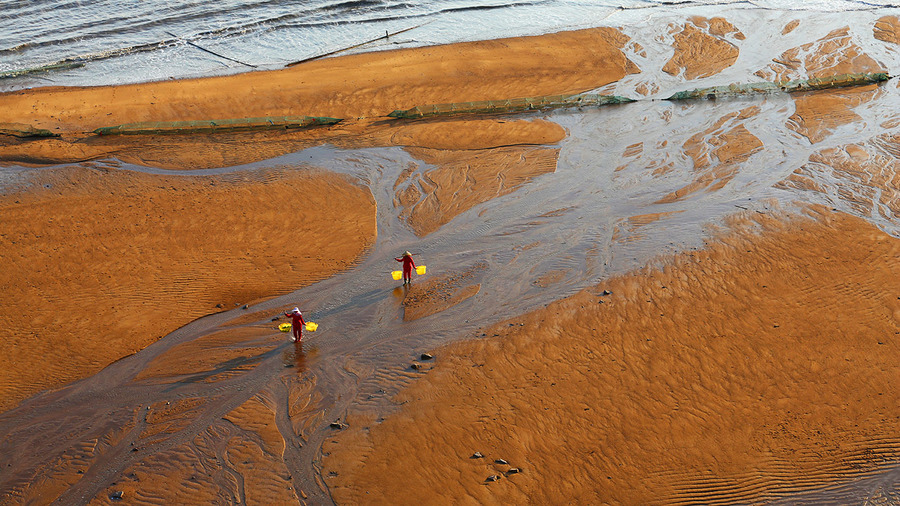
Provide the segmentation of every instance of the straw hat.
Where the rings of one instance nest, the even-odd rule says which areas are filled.
[[[409,251],[405,251],[403,255],[404,256],[411,256],[411,253]]]

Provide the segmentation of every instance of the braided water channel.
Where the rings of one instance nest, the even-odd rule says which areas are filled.
[[[872,154],[890,158],[881,170],[896,171],[896,158],[871,140],[900,133],[886,126],[900,103],[894,82],[879,88],[872,100],[854,109],[859,119],[839,127],[816,145],[790,128],[794,99],[779,95],[675,104],[656,100],[600,109],[534,113],[566,127],[569,136],[559,143],[556,171],[536,176],[510,192],[480,203],[424,237],[414,235],[396,202],[397,188],[426,179],[432,167],[399,148],[343,150],[322,146],[248,166],[182,173],[190,176],[245,171],[268,167],[317,167],[354,176],[370,189],[377,204],[378,241],[354,268],[287,295],[201,318],[171,333],[143,351],[112,364],[98,374],[55,391],[43,393],[0,415],[0,454],[7,456],[0,471],[0,487],[13,502],[90,503],[123,494],[151,504],[180,496],[225,503],[300,501],[319,505],[332,502],[319,473],[322,443],[339,428],[348,410],[368,409],[383,417],[397,408],[393,394],[426,372],[409,367],[422,354],[450,341],[483,336],[482,329],[599,283],[613,275],[659,262],[665,255],[700,247],[731,213],[796,209],[796,203],[818,203],[862,217],[897,237],[896,190],[809,165],[811,154],[852,143],[867,145]],[[456,276],[478,291],[437,312],[414,320],[404,319],[404,301],[431,277]],[[273,317],[296,304],[320,327],[297,345],[277,330]],[[406,249],[429,270],[409,287],[400,287],[388,275],[397,265],[393,258]],[[740,156],[713,155],[703,170],[685,146],[711,152],[726,142],[736,143],[738,134],[756,139]],[[783,183],[798,169],[816,181],[818,190]],[[177,172],[123,165],[120,169],[170,174]],[[412,166],[415,172],[397,185],[402,172]]]

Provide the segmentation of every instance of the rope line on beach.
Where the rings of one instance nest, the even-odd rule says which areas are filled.
[[[270,117],[206,120],[131,123],[95,129],[92,133],[100,135],[172,134],[187,133],[207,133],[252,130],[295,129],[326,125],[334,125],[343,120],[339,118],[302,116],[285,116],[281,117]]]
[[[418,106],[405,110],[394,110],[386,116],[394,118],[412,119],[432,116],[462,114],[478,114],[523,112],[533,110],[573,107],[597,106],[628,103],[636,101],[630,98],[612,95],[584,94],[575,95],[556,95],[537,97],[516,98],[503,100],[434,104],[423,106]]]
[[[510,113],[556,108],[613,105],[635,102],[635,99],[613,95],[579,94],[575,95],[554,95],[550,96],[489,101],[420,105],[409,109],[392,111],[387,117],[413,119],[432,116],[442,116],[460,114]],[[695,99],[709,99],[730,96],[768,94],[783,92],[790,93],[872,84],[890,80],[889,73],[872,73],[845,74],[833,76],[790,81],[743,84],[703,88],[678,92],[662,100],[673,101]]]
[[[437,116],[448,116],[470,114],[509,114],[558,108],[583,107],[626,104],[637,100],[621,96],[584,93],[572,95],[554,95],[496,100],[422,105],[404,110],[395,110],[384,116],[396,119],[415,119]],[[284,116],[280,117],[268,117],[131,123],[98,128],[85,134],[112,135],[222,133],[241,131],[304,129],[319,126],[330,126],[342,122],[343,118],[304,116]],[[801,80],[739,84],[702,88],[678,92],[666,98],[653,100],[675,101],[697,99],[715,99],[720,97],[802,92],[881,83],[893,78],[887,72],[847,74]],[[60,136],[47,130],[19,124],[0,124],[0,134],[24,138],[55,137]]]

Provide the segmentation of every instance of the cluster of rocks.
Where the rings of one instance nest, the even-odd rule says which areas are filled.
[[[515,467],[509,467],[506,471],[501,474],[492,474],[485,479],[485,483],[495,482],[501,479],[503,475],[508,476],[521,473],[522,469]],[[508,461],[502,458],[494,459],[494,464],[501,466],[508,466],[510,465]],[[474,459],[483,459],[484,455],[480,452],[477,451],[469,458]]]
[[[420,361],[426,361],[431,360],[435,357],[429,353],[422,353],[420,357]],[[419,370],[423,369],[424,365],[417,362],[413,362],[409,367],[414,370]]]

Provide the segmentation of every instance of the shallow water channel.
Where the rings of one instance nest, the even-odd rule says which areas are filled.
[[[854,110],[859,119],[839,125],[815,145],[789,127],[796,102],[787,94],[680,103],[649,100],[623,106],[533,114],[561,124],[569,133],[560,143],[557,170],[533,178],[514,191],[477,205],[423,238],[415,236],[395,205],[397,181],[404,169],[415,163],[415,177],[434,169],[398,147],[345,151],[323,146],[247,166],[182,173],[191,176],[271,167],[317,167],[354,176],[369,187],[377,203],[378,242],[357,266],[341,274],[280,297],[201,318],[168,335],[141,352],[114,363],[95,376],[33,398],[0,416],[0,454],[8,456],[0,473],[0,489],[13,490],[23,502],[87,503],[122,490],[144,500],[172,498],[173,494],[208,494],[224,502],[247,502],[251,489],[266,491],[274,499],[293,492],[314,505],[332,502],[317,473],[322,444],[349,410],[365,408],[385,416],[397,407],[392,395],[422,373],[409,367],[421,354],[453,340],[481,337],[483,328],[547,304],[620,273],[660,262],[664,255],[701,247],[732,213],[795,210],[796,203],[818,203],[863,217],[899,237],[896,189],[810,161],[810,155],[834,147],[858,143],[874,157],[883,157],[879,170],[896,173],[896,157],[873,140],[900,132],[890,125],[900,109],[896,82],[890,81]],[[478,292],[429,316],[406,321],[402,303],[430,278],[459,275]],[[297,304],[320,328],[297,345],[277,330],[273,315]],[[395,256],[408,249],[429,271],[406,289],[390,278]],[[859,498],[900,479],[896,471],[889,471],[874,482],[827,493],[826,497]],[[724,156],[717,147],[754,138],[737,158]],[[706,168],[685,152],[691,144],[712,155]],[[798,169],[815,181],[816,186],[783,183]],[[167,171],[125,165],[123,170],[173,174]],[[271,470],[264,478],[249,471],[254,468]],[[248,442],[261,450],[235,450]]]

